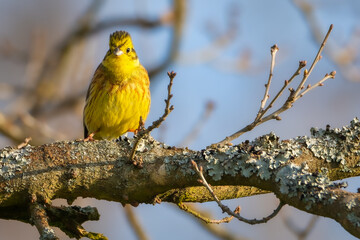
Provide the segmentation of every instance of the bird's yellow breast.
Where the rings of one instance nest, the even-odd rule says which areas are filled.
[[[121,79],[113,79],[117,77],[101,65],[100,65],[95,74],[89,89],[87,101],[84,110],[84,124],[87,129],[89,134],[94,133],[94,139],[114,139],[129,131],[135,131],[139,126],[140,116],[145,123],[150,107],[150,100],[149,81],[147,71],[140,65],[131,72],[128,77],[121,77]]]

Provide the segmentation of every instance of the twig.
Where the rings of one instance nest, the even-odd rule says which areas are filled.
[[[285,204],[281,201],[280,202],[277,208],[269,215],[268,216],[258,220],[256,219],[247,219],[240,216],[236,211],[236,210],[241,207],[237,207],[235,211],[231,211],[227,206],[222,204],[221,202],[215,194],[210,186],[207,182],[203,174],[203,170],[201,166],[200,165],[200,170],[199,168],[195,161],[192,160],[191,162],[196,171],[201,179],[198,181],[201,183],[205,186],[223,212],[225,212],[231,216],[232,216],[243,222],[253,225],[256,224],[265,223],[277,215],[281,209]]]
[[[47,240],[57,240],[59,239],[55,234],[54,230],[49,226],[48,219],[46,212],[44,208],[41,204],[37,203],[35,195],[32,195],[31,202],[30,206],[31,218],[38,231],[40,235],[40,239]]]
[[[273,105],[277,99],[281,96],[283,92],[290,83],[294,80],[296,76],[300,75],[301,71],[301,69],[305,67],[307,63],[306,61],[299,61],[299,64],[298,68],[295,72],[291,77],[289,80],[285,80],[283,86],[277,94],[264,111],[265,112],[267,112]]]
[[[273,70],[274,70],[276,54],[279,49],[277,45],[276,44],[271,47],[271,60],[269,76],[267,84],[265,86],[266,88],[263,99],[261,102],[261,104],[259,112],[260,113],[264,110],[266,103],[269,97],[269,91],[271,82],[273,75]]]
[[[172,71],[167,73],[169,77],[170,81],[168,87],[168,95],[166,100],[165,98],[165,107],[164,114],[157,120],[153,122],[151,126],[150,126],[146,129],[142,129],[137,133],[135,142],[130,155],[130,161],[131,161],[136,165],[137,165],[135,160],[134,159],[137,147],[140,141],[143,137],[147,135],[153,130],[161,125],[172,111],[174,108],[173,104],[170,107],[170,101],[173,96],[171,93],[171,89],[173,84],[173,81],[176,75],[176,73]],[[142,119],[141,118],[140,121],[140,126],[142,121]]]
[[[332,71],[330,74],[326,74],[323,79],[322,78],[319,82],[312,86],[309,84],[305,90],[298,95],[297,96],[295,100],[297,100],[298,99],[304,95],[309,91],[319,86],[323,86],[323,82],[330,78],[334,78],[336,73],[336,71]]]
[[[338,66],[339,71],[342,76],[348,80],[353,81],[360,81],[360,71],[356,62],[359,56],[359,40],[358,42],[359,34],[355,29],[350,36],[348,42],[343,46],[339,46],[333,43],[331,46],[324,51],[325,53],[334,64]],[[310,1],[298,0],[292,0],[293,3],[299,11],[304,16],[306,24],[307,24],[312,37],[316,43],[321,43],[322,39],[322,30],[319,21],[316,17],[315,12],[315,8]]]
[[[180,209],[185,211],[196,218],[200,224],[204,227],[204,229],[219,239],[224,240],[245,240],[246,238],[239,236],[239,234],[232,233],[221,225],[216,225],[219,223],[227,223],[231,221],[234,217],[233,216],[222,218],[224,219],[218,220],[214,220],[208,217],[205,216],[209,215],[205,212],[189,206],[189,205],[182,203],[178,203],[177,205]],[[211,224],[211,223],[215,223],[216,224]]]
[[[137,237],[137,239],[141,240],[145,240],[149,239],[144,231],[144,230],[139,222],[139,221],[134,212],[132,207],[130,205],[126,205],[124,208],[126,217],[127,217],[128,221],[135,233]]]
[[[329,36],[333,28],[333,24],[331,24],[327,33],[319,49],[317,54],[314,59],[311,66],[310,67],[308,71],[305,70],[304,72],[304,76],[301,82],[295,92],[295,96],[297,96],[301,90],[302,90],[305,83],[308,78],[309,74],[310,75],[314,68],[321,58],[321,54],[323,50]]]
[[[263,100],[261,101],[261,105],[259,110],[254,121],[250,124],[219,142],[211,146],[229,144],[233,140],[239,137],[246,132],[250,131],[257,126],[267,121],[274,119],[281,120],[279,115],[286,110],[292,107],[295,101],[296,101],[309,91],[319,86],[323,86],[323,82],[330,78],[334,78],[336,73],[334,70],[330,74],[326,74],[325,77],[311,87],[310,85],[304,90],[304,86],[309,76],[318,62],[321,58],[321,54],[329,36],[333,28],[333,25],[330,25],[329,29],[314,59],[309,69],[309,70],[304,69],[303,77],[301,81],[294,91],[294,88],[289,88],[290,92],[289,96],[281,107],[269,114],[265,115],[268,111],[279,98],[295,77],[299,75],[301,71],[306,65],[306,61],[300,61],[298,68],[295,72],[290,79],[285,81],[283,86],[280,90],[272,100],[269,105],[265,109],[266,102],[268,99],[268,93],[271,81],[273,74],[273,69],[275,62],[275,54],[278,49],[275,44],[271,49],[271,53],[272,57],[270,70],[268,82],[265,86],[266,88]]]
[[[28,138],[25,138],[24,142],[20,143],[17,147],[19,149],[23,148],[23,147],[27,146],[32,139],[31,137],[26,137]]]
[[[213,224],[227,223],[231,221],[234,217],[235,216],[225,217],[219,220],[210,219],[210,218],[204,216],[192,209],[184,203],[181,202],[177,204],[179,208],[189,213],[195,217],[199,219],[208,224],[210,223]],[[240,211],[240,207],[237,207],[234,212],[237,213],[241,212]]]

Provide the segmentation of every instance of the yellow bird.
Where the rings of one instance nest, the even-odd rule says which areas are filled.
[[[83,114],[84,133],[84,137],[88,139],[107,139],[111,140],[120,136],[127,132],[134,132],[139,128],[140,116],[144,123],[149,112],[151,100],[149,86],[150,83],[147,71],[140,63],[132,42],[130,35],[124,31],[117,31],[110,35],[109,48],[103,60],[98,67],[95,72],[87,92],[86,101]]]

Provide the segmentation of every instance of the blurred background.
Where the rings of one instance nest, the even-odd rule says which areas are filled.
[[[292,138],[301,135],[309,135],[310,127],[343,127],[360,114],[360,2],[356,0],[312,0],[264,1],[226,0],[222,1],[168,0],[103,1],[97,0],[60,1],[36,0],[21,1],[0,0],[0,147],[19,144],[27,137],[32,137],[31,145],[37,145],[56,141],[83,138],[82,111],[89,82],[97,66],[102,60],[108,48],[108,37],[115,30],[125,30],[130,32],[141,63],[148,69],[151,80],[152,105],[146,126],[163,114],[168,78],[165,72],[173,70],[177,73],[173,87],[173,102],[175,109],[160,128],[152,132],[153,137],[170,145],[185,146],[198,151],[254,121],[269,73],[270,59],[270,47],[276,43],[280,49],[277,56],[270,96],[274,96],[284,83],[296,71],[299,60],[308,60],[308,68],[330,24],[335,24],[321,60],[307,81],[313,84],[320,80],[326,73],[337,70],[336,78],[328,80],[323,87],[316,88],[295,103],[293,108],[282,114],[282,121],[270,121],[239,138],[236,143],[274,131],[282,139]],[[317,218],[288,206],[282,209],[276,218],[265,224],[252,226],[234,220],[228,224],[205,226],[193,217],[180,210],[173,204],[143,205],[125,210],[120,204],[92,199],[77,199],[74,204],[83,206],[90,205],[98,207],[101,214],[101,221],[84,223],[84,227],[89,231],[104,233],[110,239],[355,239],[332,219]],[[240,204],[244,218],[260,218],[271,213],[278,203],[273,193],[265,195],[225,201],[232,209]],[[38,239],[38,233],[35,227],[20,222],[0,220],[0,238],[8,240],[23,239]],[[224,217],[215,203],[191,204],[191,206],[216,218]],[[347,179],[349,184],[348,191],[355,191],[359,185],[359,178]],[[136,225],[130,216],[134,216],[146,236],[142,237],[132,229]],[[60,239],[68,239],[64,234],[57,230]],[[67,204],[62,200],[57,200],[55,204]]]

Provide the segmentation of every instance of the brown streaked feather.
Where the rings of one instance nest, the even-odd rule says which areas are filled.
[[[88,88],[86,96],[86,104],[88,104],[87,102],[92,88],[94,85],[95,81],[99,81],[99,80],[103,79],[103,64],[102,66],[101,62],[95,71],[94,75]],[[85,119],[85,114],[83,114],[83,120],[84,134],[84,138],[87,138],[89,134],[87,127],[86,128],[84,117]]]

